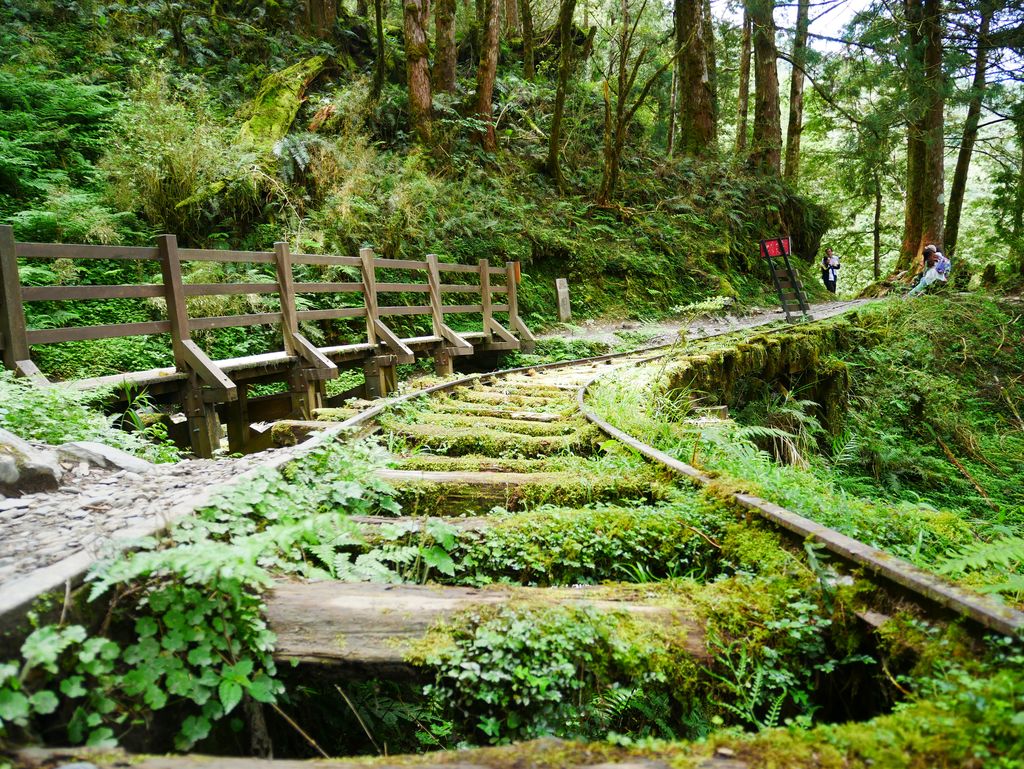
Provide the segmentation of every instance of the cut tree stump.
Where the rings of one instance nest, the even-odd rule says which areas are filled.
[[[657,605],[638,599],[636,587],[625,588],[616,596],[616,590],[606,587],[564,588],[528,588],[508,586],[483,589],[410,585],[390,585],[320,581],[280,583],[267,593],[266,616],[270,627],[278,638],[274,656],[282,660],[332,664],[349,673],[364,676],[406,678],[416,675],[416,667],[405,660],[414,643],[423,639],[430,629],[472,607],[523,605],[590,607],[609,614],[609,622],[615,622],[614,613],[623,612],[684,633],[686,653],[705,659],[703,632],[686,607]]]

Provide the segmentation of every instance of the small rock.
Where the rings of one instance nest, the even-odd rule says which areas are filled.
[[[56,489],[63,472],[56,455],[52,452],[36,448],[19,437],[0,428],[0,496],[18,496],[29,492]]]
[[[735,757],[735,751],[729,748],[725,747],[717,747],[714,755],[728,758]]]
[[[63,458],[78,460],[102,468],[112,468],[122,471],[128,471],[141,474],[149,471],[152,467],[151,463],[133,456],[121,450],[100,443],[89,441],[80,441],[63,444],[56,449]]]

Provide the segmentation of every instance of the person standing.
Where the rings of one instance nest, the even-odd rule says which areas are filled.
[[[834,254],[832,248],[828,246],[821,262],[822,280],[827,290],[834,294],[836,293],[837,279],[840,266],[839,257]]]

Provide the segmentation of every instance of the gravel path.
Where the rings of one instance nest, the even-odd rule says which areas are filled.
[[[67,464],[63,485],[56,491],[0,499],[0,617],[26,603],[40,593],[58,588],[68,580],[78,579],[86,568],[119,540],[132,539],[158,532],[176,519],[205,504],[213,490],[238,480],[245,473],[264,466],[278,466],[307,451],[315,441],[240,458],[216,460],[188,460],[172,465],[157,465],[144,474],[99,469],[83,464]],[[731,316],[695,322],[688,328],[691,339],[772,323],[783,318],[781,311],[738,317]],[[817,319],[833,316],[865,302],[865,300],[814,305],[813,315]],[[648,345],[674,341],[681,327],[666,325]],[[594,336],[613,333],[608,327],[594,328]]]

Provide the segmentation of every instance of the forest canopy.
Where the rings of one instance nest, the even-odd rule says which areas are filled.
[[[460,261],[519,259],[539,285],[558,271],[582,286],[581,313],[656,311],[709,294],[755,296],[767,287],[755,246],[758,238],[791,233],[798,256],[815,262],[826,241],[845,259],[841,292],[856,293],[873,280],[916,274],[924,245],[935,243],[953,259],[958,283],[1020,281],[1024,273],[1024,109],[1021,90],[1024,11],[1019,2],[908,0],[898,4],[865,1],[575,0],[409,0],[403,3],[331,0],[122,2],[5,0],[0,6],[0,216],[24,240],[136,243],[170,231],[189,245],[264,248],[283,238],[305,249],[350,253],[369,243],[385,255],[439,253]],[[548,303],[527,287],[523,302],[542,315]]]

